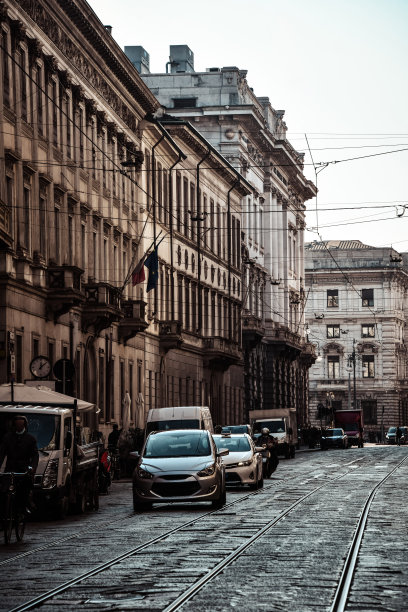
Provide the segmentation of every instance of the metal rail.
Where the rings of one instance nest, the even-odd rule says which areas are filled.
[[[389,472],[373,489],[369,495],[365,503],[355,530],[352,541],[335,594],[333,602],[330,608],[330,612],[344,612],[346,607],[354,574],[359,552],[371,505],[378,490],[403,463],[408,460],[406,456],[402,461]]]
[[[20,612],[33,609],[81,582],[106,570],[154,544],[164,540],[175,533],[209,516],[241,502],[255,495],[259,495],[266,489],[273,488],[273,484],[241,497],[225,505],[222,509],[218,509],[207,512],[144,543],[56,587],[10,610],[9,612]],[[166,610],[176,609],[189,599],[227,565],[243,554],[247,547],[263,535],[297,506],[322,488],[347,475],[348,471],[333,478],[329,479],[322,484],[300,498],[278,516],[264,526],[246,542],[226,558],[178,599]],[[175,605],[181,599],[183,600],[175,607],[170,607]]]

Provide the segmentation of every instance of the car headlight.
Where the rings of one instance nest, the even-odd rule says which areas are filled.
[[[248,466],[252,464],[252,459],[249,460],[243,461],[242,461],[237,464],[239,466]]]
[[[215,472],[215,464],[210,464],[212,465],[208,466],[204,469],[198,472],[197,473],[198,476],[203,477],[210,476],[214,474]]]
[[[140,478],[145,479],[152,479],[153,475],[151,473],[140,466],[139,465],[136,469],[137,476]]]

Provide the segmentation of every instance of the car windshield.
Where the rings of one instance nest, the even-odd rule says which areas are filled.
[[[231,433],[235,434],[244,433],[248,433],[248,427],[245,425],[237,425],[233,426],[227,426],[222,428],[222,433]]]
[[[326,430],[325,435],[325,437],[331,437],[342,436],[342,430],[340,429],[335,429],[331,430]]]
[[[388,434],[396,433],[396,427],[390,427],[388,431]]]
[[[59,437],[60,417],[55,415],[47,414],[36,414],[22,411],[18,413],[23,415],[28,419],[28,433],[32,434],[36,440],[38,449],[45,451],[57,450],[59,447]],[[0,442],[7,431],[13,431],[13,413],[0,413]]]
[[[172,420],[152,421],[148,422],[146,426],[147,433],[155,431],[165,431],[183,429],[200,429],[200,424],[199,420],[195,419],[177,419],[179,420],[173,419]]]
[[[250,444],[247,438],[243,437],[231,438],[220,436],[214,436],[214,440],[216,444],[218,450],[223,448],[227,448],[231,453],[236,452],[245,452],[251,450]]]
[[[144,454],[143,456],[147,458],[164,458],[207,456],[211,455],[211,448],[207,432],[199,432],[194,431],[178,432],[170,432],[154,434],[150,435],[146,443]]]
[[[264,421],[254,422],[254,433],[261,433],[263,428],[268,428],[271,434],[280,433],[285,433],[285,423],[283,419],[282,420],[278,420]]]

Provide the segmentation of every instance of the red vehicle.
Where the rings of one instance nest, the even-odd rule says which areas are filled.
[[[363,440],[363,430],[364,426],[363,421],[363,413],[361,409],[348,409],[344,410],[339,410],[335,412],[335,427],[343,428],[348,437],[349,446],[355,445],[362,448],[364,443]]]

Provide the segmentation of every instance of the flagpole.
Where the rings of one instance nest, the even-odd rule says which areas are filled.
[[[132,258],[131,263],[126,276],[123,284],[120,290],[120,293],[123,293],[124,289],[129,282],[131,278],[135,263],[137,257],[137,253],[136,252]],[[154,240],[146,251],[145,254],[147,254],[155,244],[156,241]],[[162,232],[162,230],[161,230],[158,235],[157,237],[159,237]],[[165,236],[162,236],[164,237],[160,240],[159,244],[161,243]]]

